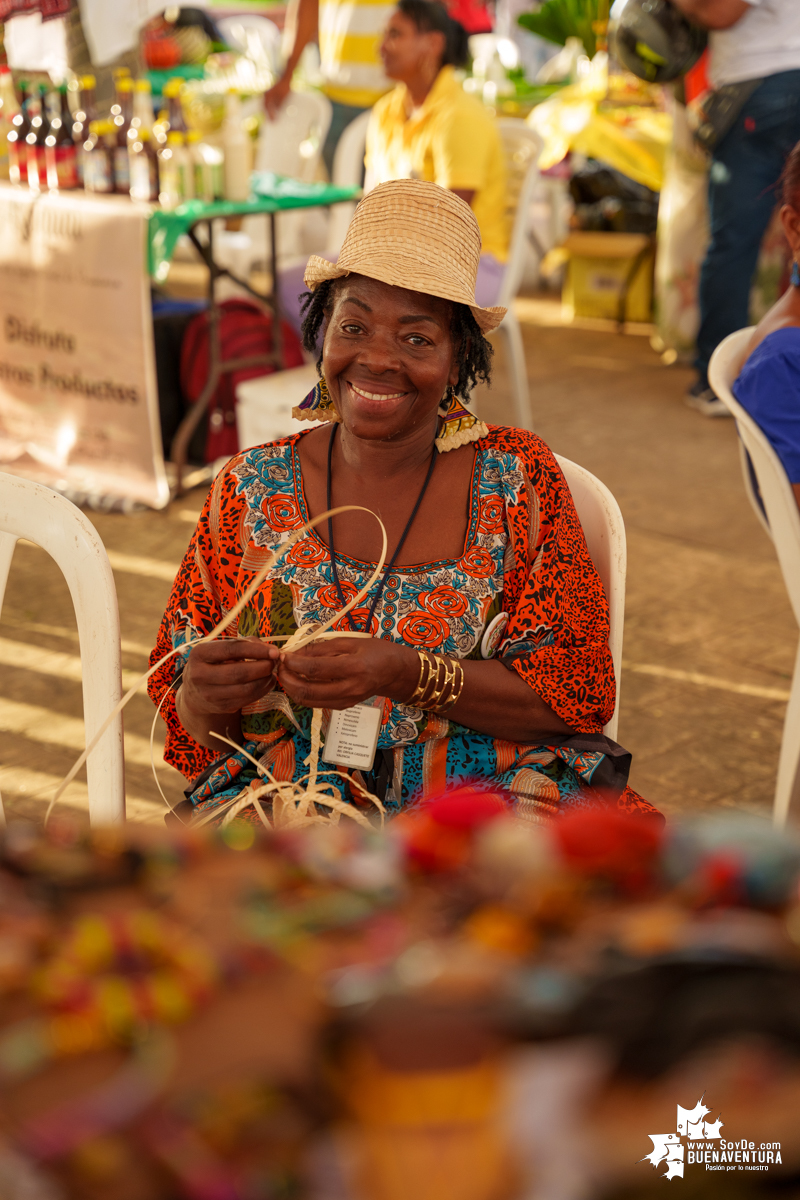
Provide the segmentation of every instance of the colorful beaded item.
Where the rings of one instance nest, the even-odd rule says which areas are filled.
[[[11,1077],[28,1074],[50,1059],[81,1054],[129,1040],[152,1023],[168,1025],[183,1022],[216,991],[222,977],[217,963],[204,945],[150,911],[142,910],[108,916],[89,914],[78,917],[56,953],[35,972],[30,987],[32,995],[47,1007],[50,1015],[8,1027],[0,1037],[0,1076]]]
[[[315,386],[298,406],[293,407],[292,414],[295,419],[304,421],[338,422],[340,418],[332,403],[325,378],[321,375]]]
[[[443,453],[478,440],[489,433],[487,425],[469,410],[465,402],[456,396],[454,389],[450,386],[439,409],[440,426],[435,443],[439,451]]]

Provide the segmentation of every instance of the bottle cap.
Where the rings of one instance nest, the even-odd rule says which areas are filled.
[[[119,80],[124,77],[130,76],[130,71],[128,67],[121,66],[113,70],[112,74],[115,80]]]
[[[151,85],[149,80],[142,78],[138,78],[134,84],[134,89],[138,92],[144,92],[151,93],[152,90]]]
[[[136,130],[136,135],[135,140],[140,141],[145,143],[149,141],[151,136],[151,133],[149,129],[145,127],[141,127]]]
[[[80,81],[81,89],[86,90],[96,88],[96,77],[92,74],[85,74]]]
[[[184,82],[183,77],[177,76],[173,76],[165,83],[161,93],[171,99],[178,96]]]
[[[116,78],[116,89],[118,92],[127,93],[133,91],[133,81],[129,75],[126,75]]]
[[[187,132],[186,137],[186,142],[193,144],[199,142],[201,138],[201,135],[199,131],[194,129],[192,129]]]
[[[183,135],[180,131],[173,130],[168,133],[167,140],[167,145],[183,145],[184,140]]]

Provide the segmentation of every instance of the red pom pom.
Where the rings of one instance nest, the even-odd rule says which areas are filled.
[[[502,795],[494,793],[477,793],[466,787],[432,798],[423,806],[435,822],[446,827],[465,829],[476,829],[508,811],[508,806]]]
[[[400,815],[393,823],[394,829],[402,835],[408,860],[424,871],[438,872],[456,870],[467,861],[471,851],[474,833],[488,823],[508,811],[508,805],[502,794],[472,791],[467,787],[436,796],[408,812]]]
[[[614,809],[594,808],[565,815],[554,821],[551,827],[565,862],[577,872],[606,879],[630,893],[645,891],[655,882],[658,857],[662,842],[662,828],[660,824],[639,816],[622,813]]]

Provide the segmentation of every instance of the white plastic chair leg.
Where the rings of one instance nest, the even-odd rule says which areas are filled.
[[[773,822],[779,827],[785,826],[790,813],[797,817],[798,803],[800,799],[800,646],[799,644],[789,700],[786,712],[778,769],[773,815]]]
[[[118,606],[112,571],[103,544],[93,526],[79,510],[66,499],[40,484],[16,477],[0,475],[0,582],[4,588],[15,540],[20,537],[30,538],[53,558],[65,577],[76,613],[82,670],[86,744],[93,738],[121,697],[121,657]],[[125,814],[123,731],[121,715],[117,715],[86,762],[90,824],[105,825],[123,822]]]
[[[0,607],[1,609],[11,563],[17,540],[17,537],[11,534],[0,532]]]
[[[498,328],[497,332],[503,335],[508,353],[509,365],[516,420],[520,428],[533,429],[533,422],[523,340],[520,325],[513,308],[509,307],[507,314]]]

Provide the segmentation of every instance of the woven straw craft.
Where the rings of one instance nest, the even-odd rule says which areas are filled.
[[[485,333],[497,327],[507,312],[504,307],[480,307],[475,302],[475,285],[481,248],[479,228],[471,207],[453,193],[432,183],[415,180],[397,180],[381,184],[363,198],[357,207],[336,264],[315,255],[309,259],[304,276],[306,285],[313,291],[323,281],[355,273],[395,286],[464,304],[470,308],[480,329]]]

